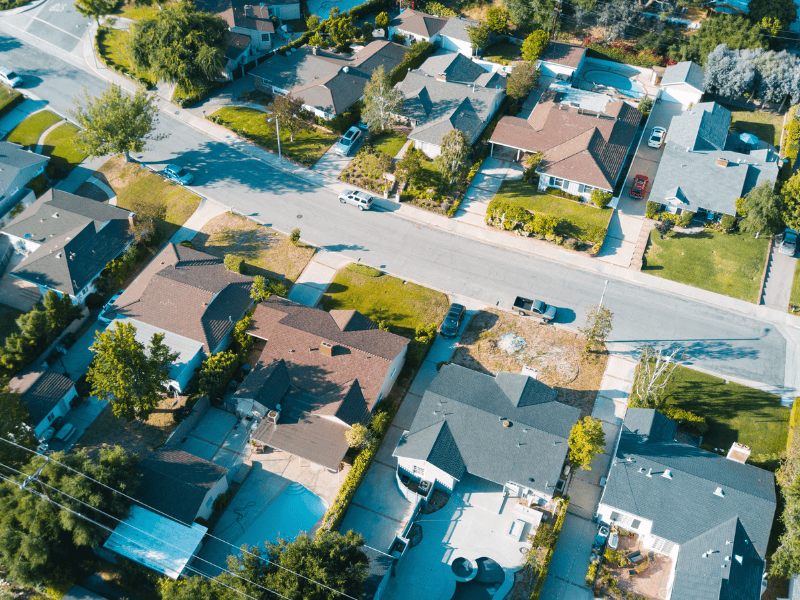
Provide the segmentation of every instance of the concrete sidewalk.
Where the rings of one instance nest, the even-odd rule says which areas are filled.
[[[228,211],[228,208],[217,202],[208,198],[203,197],[196,210],[174,235],[170,240],[171,243],[178,244],[183,241],[191,240],[208,222],[217,216]]]
[[[325,251],[318,251],[312,258],[294,284],[289,294],[288,299],[310,307],[316,307],[328,286],[335,276],[337,271],[351,262],[349,259],[338,254]]]

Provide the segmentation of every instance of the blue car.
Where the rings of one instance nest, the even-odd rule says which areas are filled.
[[[171,164],[166,167],[162,172],[165,177],[182,185],[190,185],[193,181],[193,176],[184,169],[177,165]]]
[[[352,126],[345,134],[336,145],[335,150],[336,154],[344,156],[348,156],[356,146],[362,137],[362,132],[358,127]]]

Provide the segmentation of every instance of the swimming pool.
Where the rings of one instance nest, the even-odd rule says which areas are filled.
[[[505,574],[502,568],[498,563],[491,559],[486,557],[481,557],[474,562],[477,564],[477,574],[471,581],[467,582],[457,581],[456,588],[451,600],[492,600],[502,585],[505,579]]]
[[[323,500],[302,485],[296,482],[292,482],[266,508],[260,518],[250,525],[236,543],[237,547],[243,544],[261,546],[266,542],[274,542],[281,538],[294,540],[300,532],[309,531],[324,514],[327,508]]]
[[[585,73],[582,76],[586,81],[615,88],[621,93],[631,97],[638,98],[645,95],[645,89],[636,81],[619,74],[608,71],[593,70]]]

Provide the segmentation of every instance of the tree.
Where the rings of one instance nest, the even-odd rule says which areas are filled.
[[[498,35],[506,35],[509,31],[509,27],[508,23],[509,17],[508,11],[498,7],[492,7],[487,10],[486,17],[486,24],[491,32]]]
[[[518,28],[529,31],[536,29],[550,29],[555,6],[555,0],[506,0],[505,5],[511,20]]]
[[[98,460],[92,460],[87,453],[54,454],[51,458],[79,472],[74,472],[52,461],[45,463],[44,459],[37,457],[20,469],[31,476],[41,468],[38,478],[23,489],[19,485],[5,482],[0,487],[0,564],[4,564],[4,575],[25,585],[58,588],[71,586],[80,562],[92,556],[91,547],[101,544],[107,535],[106,531],[60,507],[56,503],[90,517],[95,521],[111,529],[118,523],[61,494],[57,490],[65,491],[78,500],[116,518],[125,518],[129,503],[123,496],[112,491],[116,489],[130,495],[134,490],[136,457],[120,447],[100,449]],[[106,488],[83,477],[82,473],[113,489]],[[18,481],[22,483],[24,476],[13,476]]]
[[[88,18],[94,18],[99,28],[100,24],[99,19],[112,13],[118,3],[116,0],[75,0],[74,7],[82,15]]]
[[[360,423],[356,423],[350,429],[345,432],[346,439],[350,448],[363,448],[369,445],[372,441],[374,437],[371,431]]]
[[[533,32],[523,41],[521,48],[523,58],[527,61],[537,61],[541,55],[545,52],[549,44],[549,35],[544,31],[540,29]]]
[[[580,333],[586,338],[585,352],[602,350],[609,335],[612,329],[613,314],[606,308],[600,305],[595,304],[586,309],[587,316],[585,326],[579,329]]]
[[[125,156],[126,162],[130,162],[130,152],[142,152],[145,148],[147,141],[164,139],[168,134],[154,133],[157,120],[158,109],[154,98],[139,88],[133,96],[123,92],[119,86],[113,84],[96,99],[85,94],[83,101],[79,98],[75,100],[76,108],[71,114],[82,128],[76,140],[76,146],[88,155],[96,157],[120,154]]]
[[[376,16],[375,23],[376,27],[383,29],[384,33],[384,38],[388,38],[388,28],[390,21],[389,16],[387,12],[381,12]]]
[[[254,278],[250,296],[253,301],[257,303],[265,300],[272,295],[276,295],[286,297],[288,293],[286,286],[281,282],[275,279],[265,277],[257,274]]]
[[[372,74],[364,89],[363,100],[362,117],[369,127],[371,132],[379,132],[389,128],[392,122],[393,116],[400,113],[404,98],[401,92],[393,87],[389,78],[385,73],[384,66],[380,65]]]
[[[671,352],[666,352],[662,349],[656,350],[646,345],[642,350],[637,367],[630,403],[631,407],[646,408],[659,408],[663,406],[662,395],[679,363],[679,359],[683,358],[682,349],[676,349]]]
[[[457,179],[469,166],[467,155],[470,149],[470,145],[465,135],[456,128],[452,128],[441,140],[441,150],[439,155],[435,157],[434,162],[436,167],[440,173],[443,180],[452,185]]]
[[[476,56],[488,45],[491,33],[491,31],[487,25],[483,24],[468,27],[467,33],[470,41],[475,50]]]
[[[308,30],[312,31],[316,30],[319,26],[321,22],[321,18],[317,15],[312,15],[307,19],[306,23]]]
[[[800,230],[800,173],[795,173],[784,185],[782,189],[783,199],[783,204],[782,217],[786,225],[795,230]]]
[[[594,204],[599,208],[603,209],[609,204],[612,199],[612,193],[603,191],[596,188],[591,191],[591,199]]]
[[[196,10],[190,2],[168,3],[152,17],[142,19],[133,24],[130,44],[133,63],[138,70],[148,72],[169,83],[190,82],[195,85],[209,83],[220,77],[225,65],[227,23],[217,15]]]
[[[10,440],[26,448],[33,449],[37,448],[37,440],[32,429],[25,423],[29,415],[18,394],[10,389],[7,381],[0,381],[0,437]],[[18,469],[21,464],[26,464],[32,455],[24,450],[0,441],[0,463]],[[2,473],[8,475],[6,471],[2,469]]]
[[[265,553],[254,547],[247,549],[251,554],[228,557],[228,567],[231,572],[238,574],[241,578],[226,574],[220,575],[217,579],[223,583],[256,598],[265,598],[263,589],[244,580],[248,580],[292,599],[315,600],[340,600],[345,595],[357,598],[361,596],[362,585],[367,575],[369,561],[362,550],[364,543],[363,537],[352,531],[342,534],[338,532],[320,529],[312,539],[303,532],[293,541],[279,539],[277,543],[267,543]],[[320,586],[317,582],[324,584],[328,588]]]
[[[514,100],[521,100],[527,97],[530,93],[538,84],[540,71],[535,62],[527,61],[519,65],[507,76],[506,94]]]
[[[704,83],[708,90],[729,97],[740,96],[752,90],[756,76],[756,72],[753,51],[746,50],[742,52],[728,48],[727,44],[719,44],[708,56],[706,60]]]
[[[672,59],[680,61],[691,60],[704,65],[709,54],[720,44],[725,44],[732,49],[747,49],[766,48],[767,44],[758,25],[754,25],[745,17],[729,15],[722,15],[703,20],[698,30],[690,36],[688,44],[678,44],[671,49],[669,54]]]
[[[744,204],[747,216],[740,221],[739,226],[741,231],[754,235],[759,233],[770,235],[778,231],[781,226],[781,197],[774,192],[775,183],[771,181],[766,181],[746,194]]]
[[[375,28],[373,24],[369,22],[365,22],[361,27],[363,37],[365,42],[369,43],[373,41],[373,32]]]
[[[276,94],[271,107],[273,115],[279,119],[279,126],[289,133],[290,137],[290,142],[293,142],[294,135],[306,131],[314,130],[314,126],[305,118],[302,99],[295,98],[290,94],[284,95]],[[271,120],[274,116],[267,116],[267,121]]]
[[[225,390],[227,386],[233,377],[239,365],[239,360],[236,354],[230,351],[212,354],[204,361],[200,374],[199,389],[200,393],[213,400],[218,399]]]
[[[605,446],[605,437],[601,421],[590,416],[586,416],[583,420],[577,422],[571,429],[569,440],[569,457],[576,468],[581,468],[587,470],[591,470],[591,464],[597,454],[603,453]]]
[[[748,7],[750,19],[754,22],[763,24],[765,19],[769,19],[780,22],[779,29],[788,29],[790,24],[796,20],[797,16],[797,7],[792,0],[752,0]]]
[[[411,145],[407,150],[404,156],[396,165],[395,172],[399,180],[404,182],[410,186],[412,186],[419,180],[423,154],[422,151]]]
[[[154,333],[148,347],[135,339],[136,327],[130,323],[118,322],[116,328],[106,330],[98,334],[91,350],[96,354],[87,374],[87,381],[92,387],[91,395],[110,402],[115,416],[124,418],[129,422],[137,419],[145,421],[159,403],[169,381],[170,365],[180,356],[163,344],[164,333]]]
[[[331,9],[328,20],[326,22],[327,31],[335,45],[342,46],[348,43],[355,36],[355,30],[352,23],[352,18],[348,12],[343,13],[336,7]]]

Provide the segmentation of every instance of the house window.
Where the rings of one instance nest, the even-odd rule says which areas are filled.
[[[418,477],[423,478],[425,474],[425,469],[419,466],[415,465],[413,468],[413,475]]]
[[[559,178],[551,177],[551,185],[554,187],[564,188],[564,180]]]
[[[617,512],[612,512],[610,516],[610,520],[613,522],[619,521],[621,517],[621,515]]]
[[[52,413],[50,414],[48,414],[47,417],[48,423],[53,421],[54,417]]]
[[[631,523],[630,527],[633,529],[638,529],[641,525],[641,521],[637,519],[634,519]]]
[[[268,42],[270,39],[270,34],[268,33],[263,33],[261,37],[262,42]]]

